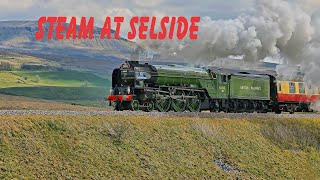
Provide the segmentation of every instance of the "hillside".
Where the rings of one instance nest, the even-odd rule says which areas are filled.
[[[70,57],[63,59],[52,59],[53,56],[49,56],[33,55],[5,50],[0,50],[0,94],[10,95],[14,96],[36,98],[57,101],[61,101],[70,104],[75,104],[89,106],[101,106],[101,103],[106,95],[109,91],[110,84],[109,75],[112,68],[106,69],[105,67],[112,65],[105,60],[81,60]],[[2,63],[6,63],[11,65],[11,67],[7,69],[3,69]],[[29,98],[31,105],[35,101]],[[118,64],[122,62],[120,61],[114,64]],[[10,105],[8,108],[12,108]]]
[[[53,64],[64,68],[65,69],[85,71],[90,71],[90,72],[106,78],[111,74],[112,69],[119,66],[125,59],[130,58],[136,47],[135,43],[123,38],[107,40],[101,40],[99,35],[100,29],[99,27],[95,27],[94,39],[90,40],[48,40],[44,39],[40,41],[35,41],[35,34],[38,30],[37,21],[0,21],[0,61],[3,59],[8,62],[12,62],[16,65],[20,63],[14,60],[18,58],[31,61],[41,61],[41,63]],[[46,25],[44,29],[48,29],[48,25]]]
[[[90,73],[66,70],[54,71],[26,71],[19,70],[15,71],[0,71],[0,94],[10,95],[15,96],[21,96],[48,100],[61,101],[72,104],[76,104],[90,106],[100,106],[101,102],[109,91],[110,85],[110,81]]]
[[[82,179],[86,178],[97,179],[130,179],[134,177],[141,179],[151,179],[156,177],[160,179],[294,179],[316,179],[320,177],[320,119],[221,119],[187,118],[128,117],[118,116],[113,117],[65,116],[16,115],[14,116],[0,116],[0,179],[49,179],[53,178],[70,179]]]
[[[74,56],[82,56],[86,57],[99,56],[107,56],[111,53],[129,53],[134,50],[135,43],[129,41],[123,38],[108,40],[101,40],[99,32],[101,28],[95,27],[94,39],[89,41],[83,40],[62,40],[64,41],[50,40],[45,39],[40,41],[35,41],[35,34],[38,30],[37,21],[0,21],[0,47],[10,49],[21,51],[28,51],[40,53],[45,54],[56,54],[60,53],[65,55]],[[48,32],[49,24],[46,24],[44,27],[45,31]],[[90,55],[86,54],[90,50]],[[63,26],[67,27],[68,23]]]

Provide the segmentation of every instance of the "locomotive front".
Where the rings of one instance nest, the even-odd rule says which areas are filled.
[[[153,85],[156,80],[156,69],[152,66],[148,64],[140,64],[136,61],[127,61],[118,68],[114,69],[112,76],[112,88],[110,94],[107,98],[108,101],[112,102],[116,110],[123,110],[131,108],[131,103],[136,95],[135,91],[137,91],[139,87],[143,87]]]
[[[200,103],[197,99],[199,95],[198,91],[204,93],[201,83],[201,80],[211,79],[206,70],[197,68],[181,67],[177,65],[155,66],[147,64],[140,64],[136,61],[127,61],[118,68],[113,71],[112,78],[112,88],[111,95],[106,99],[113,104],[116,110],[137,110],[141,109],[146,111],[150,111],[157,109],[160,111],[168,111],[172,106],[172,110],[177,111],[183,111],[187,109],[191,111],[198,111],[200,107]],[[189,109],[187,106],[189,101]]]

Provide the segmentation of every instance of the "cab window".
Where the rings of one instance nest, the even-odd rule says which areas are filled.
[[[296,92],[296,87],[294,82],[290,82],[289,85],[289,91],[290,93],[295,94]]]
[[[215,73],[211,72],[211,75],[212,79],[216,79],[217,77],[217,75]]]
[[[227,83],[227,76],[225,75],[221,75],[220,83]]]
[[[299,83],[299,93],[301,94],[305,94],[306,90],[305,92],[305,88],[304,83]]]

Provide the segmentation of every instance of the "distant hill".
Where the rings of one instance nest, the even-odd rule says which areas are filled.
[[[35,41],[35,34],[38,30],[37,21],[0,21],[0,48],[14,50],[20,52],[27,52],[45,54],[61,54],[73,56],[94,57],[101,58],[104,56],[108,56],[112,55],[119,56],[129,54],[134,51],[136,44],[122,37],[117,40],[116,39],[108,40],[101,40],[99,32],[101,28],[95,26],[94,33],[94,38],[91,40],[48,40],[45,38],[40,41]],[[44,25],[45,32],[48,32],[49,24]],[[68,23],[63,25],[67,27]]]
[[[101,40],[99,33],[101,28],[95,27],[94,40],[65,40],[61,41],[55,40],[47,40],[35,41],[35,33],[38,31],[37,22],[31,21],[2,21],[0,24],[0,63],[8,63],[12,65],[12,71],[6,70],[0,71],[0,94],[3,94],[61,101],[74,104],[79,104],[89,106],[95,106],[100,105],[100,100],[104,98],[109,89],[111,72],[115,67],[119,67],[120,64],[134,52],[136,44],[123,38],[108,40]]]
[[[101,40],[99,32],[101,28],[95,27],[93,40],[48,40],[45,37],[44,40],[38,41],[35,40],[35,34],[38,30],[37,21],[0,21],[0,52],[16,52],[20,54],[19,56],[24,55],[36,59],[43,59],[51,62],[60,64],[63,68],[75,70],[85,70],[104,77],[108,77],[111,71],[126,59],[129,58],[136,48],[136,43],[127,40],[127,39],[120,37],[119,39]],[[48,24],[45,26],[46,31],[47,33]]]

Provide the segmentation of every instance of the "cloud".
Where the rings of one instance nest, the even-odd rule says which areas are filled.
[[[295,0],[302,8],[304,10],[310,13],[312,13],[316,11],[319,11],[320,9],[319,10],[320,6],[320,1],[318,0]]]
[[[22,9],[26,9],[31,7],[35,4],[37,0],[26,0],[22,1],[18,0],[1,0],[0,3],[0,10],[3,12],[12,12],[17,11]]]
[[[198,39],[191,42],[187,37],[181,41],[157,41],[151,40],[144,43],[146,46],[165,53],[176,52],[174,53],[183,56],[191,63],[195,63],[209,64],[220,58],[227,58],[231,56],[242,56],[245,62],[244,65],[253,64],[265,59],[280,60],[288,63],[292,65],[300,65],[301,69],[306,73],[305,80],[308,83],[319,84],[320,70],[320,18],[318,11],[320,8],[320,3],[309,0],[308,3],[300,1],[278,0],[257,0],[253,12],[244,13],[233,19],[222,19],[216,20],[210,17],[204,17],[199,25]]]
[[[134,0],[134,3],[140,7],[148,8],[153,7],[159,6],[163,1],[164,3],[164,0],[151,0],[153,1],[147,0]]]

